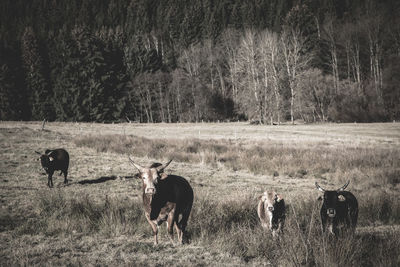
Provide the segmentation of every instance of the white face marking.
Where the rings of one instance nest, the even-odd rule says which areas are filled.
[[[273,209],[276,202],[275,194],[273,193],[268,192],[264,192],[263,197],[262,195],[262,200],[264,203],[264,207],[267,212],[270,213],[271,211],[270,209],[274,210]]]
[[[145,191],[146,194],[155,194],[156,192],[155,185],[157,184],[159,176],[157,170],[154,168],[150,169],[146,169],[146,171],[140,174],[143,180]]]

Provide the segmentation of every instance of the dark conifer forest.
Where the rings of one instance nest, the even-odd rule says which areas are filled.
[[[306,122],[367,122],[400,120],[400,1],[374,0],[181,0],[0,0],[0,120],[94,121],[99,122],[183,122],[247,120],[268,124],[300,120]]]

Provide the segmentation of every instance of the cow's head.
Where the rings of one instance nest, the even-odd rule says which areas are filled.
[[[137,164],[129,157],[129,159],[132,165],[139,171],[139,175],[137,176],[142,179],[143,183],[144,193],[148,195],[154,195],[156,192],[156,186],[159,180],[164,180],[167,176],[164,172],[163,174],[164,169],[169,165],[172,160],[163,165],[159,163],[155,163],[153,164],[148,168],[143,167]]]
[[[283,198],[282,195],[278,194],[274,192],[267,192],[267,191],[263,193],[259,198],[263,203],[264,204],[264,208],[266,211],[273,212],[277,203],[284,199]]]
[[[319,200],[323,200],[323,208],[326,209],[327,214],[330,218],[334,218],[336,215],[336,210],[338,203],[338,202],[342,202],[346,201],[346,199],[340,192],[344,190],[349,185],[350,181],[349,181],[344,185],[336,190],[326,190],[319,186],[317,182],[315,184],[317,189],[322,192],[324,193],[323,198],[319,197]]]
[[[40,152],[36,151],[35,152],[40,155],[39,159],[37,159],[41,161],[41,163],[42,167],[47,171],[51,164],[54,160],[54,158],[50,156],[49,155],[51,151],[50,150],[46,150],[45,154],[41,154]]]

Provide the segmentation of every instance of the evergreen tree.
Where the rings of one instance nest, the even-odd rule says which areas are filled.
[[[0,112],[0,120],[18,120],[22,119],[25,120],[30,118],[30,111],[27,107],[28,100],[26,96],[23,73],[17,51],[14,48],[5,46],[3,43],[0,43]]]
[[[52,68],[51,77],[53,82],[54,94],[54,103],[57,119],[63,121],[74,121],[79,120],[78,111],[80,104],[75,102],[78,100],[74,96],[80,94],[79,79],[78,75],[79,73],[81,64],[77,47],[72,40],[70,32],[65,29],[61,29],[56,36],[51,36],[49,39],[51,53],[50,54],[51,70]]]
[[[55,116],[51,102],[52,96],[44,70],[43,59],[39,52],[39,48],[37,39],[33,30],[31,27],[27,27],[22,37],[22,56],[26,77],[26,82],[28,93],[30,96],[30,102],[32,106],[32,119],[36,120],[40,120],[44,119],[49,120],[53,120]]]

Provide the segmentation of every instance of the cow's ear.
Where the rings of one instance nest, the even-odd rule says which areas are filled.
[[[343,202],[347,199],[342,195],[338,195],[338,200],[342,202]]]
[[[162,180],[166,179],[168,176],[166,173],[161,173],[160,178]]]
[[[283,200],[283,196],[280,194],[276,194],[277,202],[281,202],[279,201]]]
[[[322,201],[323,199],[322,195],[321,197],[320,195],[317,199],[318,201]]]
[[[52,161],[55,159],[53,157],[49,157],[49,160]]]
[[[140,179],[141,178],[141,174],[140,173],[136,173],[134,176],[134,178]]]

